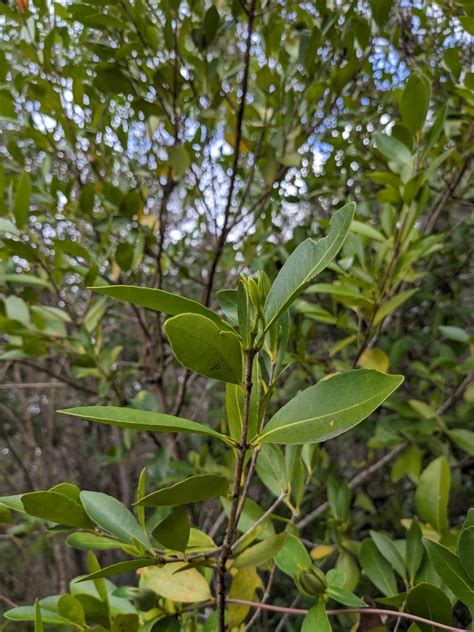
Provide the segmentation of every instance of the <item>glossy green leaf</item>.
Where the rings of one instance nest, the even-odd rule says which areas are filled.
[[[405,126],[413,133],[419,132],[423,127],[428,112],[431,93],[431,88],[428,79],[423,75],[419,76],[415,74],[411,74],[401,94],[399,105],[401,118]]]
[[[211,474],[203,474],[190,477],[172,485],[148,494],[137,503],[138,505],[153,506],[182,505],[205,500],[215,497],[227,495],[228,489],[228,480],[222,476]]]
[[[406,563],[410,580],[413,584],[421,564],[424,552],[422,541],[422,533],[417,518],[414,517],[408,530],[406,538]]]
[[[385,534],[371,530],[370,535],[379,552],[392,566],[397,573],[404,579],[406,575],[406,570],[405,563],[392,540]]]
[[[332,632],[332,628],[326,613],[325,605],[323,601],[319,601],[316,605],[312,607],[305,616],[301,628],[301,632]]]
[[[220,329],[228,330],[233,329],[220,316],[197,301],[184,297],[159,289],[127,285],[114,285],[110,286],[97,286],[87,288],[92,291],[97,292],[115,299],[146,308],[155,311],[166,313],[174,316],[185,313],[190,313],[202,315],[213,321]]]
[[[166,320],[165,329],[175,356],[182,365],[191,370],[211,378],[237,384],[241,384],[243,371],[241,346],[237,335],[232,332],[224,331],[208,318],[198,314],[181,314]]]
[[[77,580],[77,584],[86,581],[93,581],[99,579],[131,572],[141,568],[152,566],[156,565],[156,561],[152,558],[138,558],[138,559],[122,561],[100,569],[93,572]]]
[[[230,438],[202,424],[182,418],[157,412],[114,406],[88,406],[59,410],[58,412],[78,417],[103,424],[136,430],[155,432],[180,432],[202,434],[217,438],[232,446]]]
[[[211,595],[208,583],[198,570],[194,568],[185,569],[187,562],[173,562],[165,565],[159,568],[151,568],[145,569],[141,575],[143,584],[161,596],[172,601],[178,602],[189,603],[205,601],[211,597]]]
[[[299,538],[292,534],[289,534],[281,549],[279,551],[274,558],[275,563],[280,570],[291,577],[293,577],[300,571],[311,566],[312,561],[306,548]]]
[[[89,516],[99,527],[123,541],[132,544],[134,540],[138,541],[145,547],[149,547],[149,541],[147,536],[141,529],[136,519],[130,511],[118,500],[101,492],[87,491],[82,491],[80,495],[85,510]]]
[[[32,186],[30,176],[28,173],[24,172],[19,179],[15,196],[13,213],[14,213],[16,224],[19,229],[23,228],[27,221],[29,213],[29,209]]]
[[[21,499],[25,510],[28,514],[42,519],[73,527],[84,528],[92,528],[93,524],[84,510],[81,504],[64,495],[54,491],[39,491],[22,495]]]
[[[231,322],[238,325],[237,300],[237,290],[233,289],[225,289],[217,292],[216,295],[217,300],[221,309],[229,320]]]
[[[398,375],[389,375],[375,370],[361,369],[338,374],[303,391],[291,400],[273,416],[255,442],[291,444],[317,443],[337,436],[351,429],[371,414],[403,382],[403,377]]]
[[[441,589],[435,586],[425,582],[421,582],[408,592],[406,602],[408,612],[432,621],[442,623],[448,626],[451,622],[451,604],[449,599]],[[417,624],[422,632],[437,632],[438,628],[433,625],[418,622]]]
[[[178,551],[185,551],[187,545],[189,540],[190,532],[190,526],[187,508],[183,506],[178,506],[162,521],[153,529],[152,535],[158,542],[166,548]]]
[[[327,236],[317,241],[309,238],[299,245],[288,258],[275,280],[267,297],[264,310],[266,330],[287,309],[299,294],[301,294],[314,277],[327,267],[340,250],[347,236],[355,211],[355,203],[349,203],[344,206],[333,215],[329,232]]]
[[[283,532],[266,538],[262,541],[248,548],[238,555],[232,564],[237,568],[255,567],[261,565],[275,557],[282,548],[288,536],[287,532]]]
[[[382,593],[388,597],[397,594],[397,586],[394,573],[390,564],[379,552],[372,540],[367,539],[362,542],[359,553],[359,559],[364,572],[370,580]]]
[[[434,529],[441,533],[445,531],[448,527],[447,514],[451,476],[449,465],[445,456],[440,456],[429,464],[420,476],[415,497],[417,510],[420,517],[431,524]]]
[[[429,558],[437,573],[443,581],[457,597],[461,601],[469,607],[474,607],[474,581],[469,578],[458,556],[446,547],[434,541],[424,538],[423,543],[428,553]]]
[[[474,582],[474,526],[470,526],[470,527],[463,529],[459,537],[458,544],[458,553],[463,567],[470,579]]]

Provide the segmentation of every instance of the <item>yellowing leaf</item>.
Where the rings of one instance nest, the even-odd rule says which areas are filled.
[[[142,580],[145,586],[159,595],[171,601],[189,603],[204,601],[212,597],[208,583],[198,570],[194,568],[190,568],[182,570],[188,564],[185,562],[168,563],[160,568],[148,568],[141,573]]]
[[[262,587],[262,583],[255,567],[239,569],[233,578],[229,593],[229,598],[252,601],[254,597],[257,588]],[[248,606],[238,605],[229,605],[227,612],[227,621],[229,628],[239,626],[245,619],[250,609]]]
[[[387,372],[389,365],[389,359],[386,353],[380,349],[376,348],[366,349],[362,354],[359,359],[358,365],[363,368],[368,369],[375,369],[383,372]]]
[[[334,545],[321,545],[316,547],[315,547],[310,551],[310,555],[313,560],[320,560],[325,558],[332,554],[334,550]]]

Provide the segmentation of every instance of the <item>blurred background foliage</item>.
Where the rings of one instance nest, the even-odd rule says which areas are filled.
[[[302,536],[315,548],[315,557],[342,566],[365,593],[372,594],[351,542],[361,542],[373,528],[403,539],[413,514],[431,529],[430,508],[416,502],[417,487],[434,485],[425,468],[442,455],[449,462],[450,480],[447,545],[474,501],[472,470],[474,451],[471,314],[472,310],[472,163],[474,94],[473,51],[474,10],[472,2],[449,0],[317,0],[308,3],[283,0],[234,1],[150,0],[23,1],[0,3],[0,297],[1,385],[0,478],[3,495],[47,488],[63,480],[116,495],[127,505],[132,499],[139,471],[145,464],[155,484],[199,471],[231,472],[220,447],[201,437],[162,439],[74,421],[54,410],[78,404],[112,403],[178,414],[219,427],[225,423],[223,386],[186,373],[172,358],[158,314],[89,293],[87,286],[121,283],[161,288],[191,297],[217,309],[216,290],[235,287],[240,274],[264,270],[272,279],[292,250],[306,237],[324,234],[333,210],[346,201],[357,201],[357,216],[340,256],[292,309],[287,369],[278,394],[281,402],[328,374],[358,366],[405,374],[405,383],[387,408],[355,431],[313,454],[315,468],[294,507]],[[67,589],[68,581],[84,569],[84,555],[65,547],[60,537],[45,533],[40,521],[26,518],[4,526],[0,541],[0,593],[16,603]],[[194,517],[195,526],[218,533],[219,503],[211,500]],[[267,507],[272,497],[263,477],[251,488],[251,498]],[[273,584],[273,601],[289,605],[284,579]],[[459,605],[458,624],[468,624],[467,610]]]

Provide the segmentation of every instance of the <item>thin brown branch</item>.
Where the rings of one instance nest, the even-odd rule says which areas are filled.
[[[409,620],[428,625],[450,632],[465,632],[463,629],[451,626],[408,613],[395,611],[386,609],[370,608],[364,608],[351,608],[331,609],[326,611],[328,616],[335,616],[349,614],[375,614],[393,617],[401,617]],[[303,615],[307,614],[308,610],[304,609],[292,608],[237,599],[228,599],[228,602],[238,605],[244,605],[250,607],[288,614]]]
[[[213,286],[218,263],[222,255],[229,230],[229,223],[232,205],[233,196],[236,180],[241,149],[242,131],[248,87],[249,73],[251,53],[253,28],[255,13],[256,0],[252,0],[248,9],[248,24],[246,46],[244,60],[244,68],[241,89],[242,93],[238,109],[236,130],[235,145],[232,168],[226,204],[224,212],[224,219],[222,228],[211,264],[204,294],[203,301],[206,306],[210,304]]]
[[[236,458],[234,474],[234,482],[230,512],[227,526],[221,551],[218,562],[217,573],[217,601],[219,628],[220,632],[225,632],[226,628],[225,618],[226,600],[226,592],[225,579],[227,562],[232,550],[232,546],[237,526],[238,512],[242,489],[242,476],[244,468],[244,464],[248,448],[247,440],[250,415],[250,401],[252,390],[252,372],[255,355],[255,351],[251,349],[246,352],[245,373],[245,383],[244,381],[245,394],[242,427],[242,432]]]

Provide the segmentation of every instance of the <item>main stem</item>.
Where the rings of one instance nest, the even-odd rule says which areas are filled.
[[[234,483],[232,497],[232,501],[228,523],[217,567],[217,604],[219,627],[220,632],[226,632],[225,614],[226,604],[226,587],[225,583],[226,565],[231,552],[237,526],[238,516],[238,512],[242,490],[242,477],[246,455],[248,448],[248,443],[247,445],[250,408],[250,401],[252,389],[252,371],[256,351],[252,349],[245,352],[245,377],[244,385],[245,393],[242,426],[242,431],[239,443],[234,473]]]

